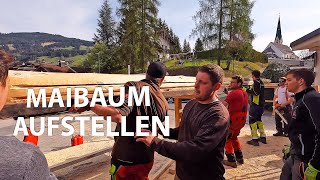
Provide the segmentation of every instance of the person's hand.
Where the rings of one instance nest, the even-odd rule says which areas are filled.
[[[306,180],[316,180],[317,176],[317,175],[320,171],[320,170],[315,169],[309,162],[308,165],[308,166],[306,170],[305,169],[305,174]]]
[[[225,94],[228,94],[228,88],[226,86],[223,91]]]
[[[287,106],[283,104],[281,104],[280,107],[284,107],[283,108]]]
[[[291,145],[285,145],[282,150],[283,156],[283,160],[287,160],[290,156]]]
[[[90,103],[87,103],[89,104],[85,107],[77,107],[73,104],[69,110],[67,111],[72,112],[76,112],[81,113],[85,111],[90,110]],[[79,102],[80,104],[84,102],[84,100],[83,99],[79,99]]]
[[[142,129],[141,132],[148,132],[149,134],[149,136],[140,137],[136,136],[135,139],[136,137],[136,142],[141,142],[145,143],[148,147],[150,147],[153,141],[154,137],[153,135],[152,137],[151,131],[144,129]]]

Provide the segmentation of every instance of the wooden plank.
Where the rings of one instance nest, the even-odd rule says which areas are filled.
[[[49,167],[51,172],[54,172],[59,170],[81,162],[87,160],[91,158],[96,157],[103,154],[108,153],[112,151],[112,147],[108,148],[106,148],[90,153],[83,156],[82,157],[69,160],[66,161],[55,165],[50,167]]]
[[[165,173],[168,168],[176,161],[169,159],[168,158],[168,162],[163,166],[162,166],[160,170],[159,170],[154,174],[150,177],[150,180],[158,180],[161,176],[161,175]]]
[[[39,72],[17,71],[9,71],[9,75],[11,83],[10,84],[14,86],[49,86],[78,85],[97,85],[101,84],[106,85],[121,85],[129,81],[138,81],[145,78],[145,74],[134,75],[116,74],[107,74],[85,73],[57,73]],[[194,83],[195,81],[195,77],[181,76],[166,76],[164,82],[165,83],[183,83],[187,82]]]
[[[193,85],[192,87],[188,87],[182,86],[184,87],[173,87],[169,88],[165,87],[161,88],[161,90],[165,97],[172,97],[180,95],[186,95],[193,94],[194,89]],[[12,89],[10,90],[7,102],[10,103],[21,103],[26,102],[27,98],[27,89],[25,88],[21,88],[17,89]],[[67,100],[67,88],[69,87],[62,87],[64,88],[59,88],[63,100]],[[53,92],[53,87],[48,87],[46,88],[42,88],[46,90],[46,94],[47,100],[49,100],[51,96],[52,90]],[[89,87],[91,88],[87,88],[88,92],[88,98],[92,98],[94,90],[95,87]],[[119,86],[115,87],[114,88],[113,94],[117,97],[120,93],[120,87]],[[109,93],[108,88],[107,88],[102,87],[105,97],[108,97]],[[37,95],[40,89],[41,88],[34,88],[35,94]],[[71,87],[72,91],[71,95],[73,98],[74,94],[74,87]]]
[[[179,127],[180,123],[180,121],[182,113],[182,103],[181,98],[174,98],[174,103],[175,107],[174,111],[175,109],[175,127]]]
[[[9,102],[4,108],[2,112],[0,112],[0,117],[7,117],[32,116],[45,114],[61,112],[66,110],[68,108],[64,107],[59,107],[57,103],[54,104],[53,108],[47,108],[37,107],[27,108],[27,104],[26,106],[27,101],[26,97],[21,97],[19,98],[12,98]],[[183,97],[185,98],[190,97],[189,94],[193,94],[194,90],[194,87],[184,87],[182,88],[178,87],[176,88],[167,88],[161,89],[165,97],[173,97],[178,96]],[[62,98],[65,102],[67,100],[67,96],[66,94],[62,94]],[[88,94],[87,98],[91,99],[93,95],[94,94]],[[114,92],[115,97],[116,96],[120,96],[119,92]],[[104,97],[108,97],[108,93],[104,93]],[[46,99],[48,103],[50,99],[48,95]],[[181,95],[185,95],[186,96],[181,96]],[[73,94],[72,97],[73,99]]]

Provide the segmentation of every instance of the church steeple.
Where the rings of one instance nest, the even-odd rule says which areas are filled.
[[[280,16],[279,14],[278,24],[277,27],[276,36],[274,42],[274,43],[281,44],[283,43],[281,31]]]

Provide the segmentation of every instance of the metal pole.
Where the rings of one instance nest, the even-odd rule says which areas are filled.
[[[128,75],[130,75],[130,63],[128,66]]]

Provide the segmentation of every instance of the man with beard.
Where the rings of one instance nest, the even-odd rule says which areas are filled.
[[[242,164],[244,163],[243,156],[241,149],[241,145],[238,136],[241,130],[244,126],[246,122],[247,113],[248,109],[248,96],[246,92],[242,88],[243,80],[241,76],[233,76],[231,79],[230,88],[232,90],[228,95],[223,103],[228,109],[230,116],[230,125],[226,143],[225,147],[225,151],[227,158],[224,162],[225,165],[230,166],[235,168],[237,167],[237,163]]]
[[[224,151],[224,147],[229,125],[229,114],[226,108],[218,99],[216,95],[223,81],[224,73],[222,69],[217,65],[210,64],[200,67],[196,76],[195,89],[195,98],[187,103],[183,110],[182,118],[179,127],[174,129],[170,129],[170,139],[175,139],[179,142],[169,142],[150,135],[145,137],[138,137],[136,141],[143,142],[149,146],[160,154],[176,161],[176,175],[175,179],[191,180],[196,179],[214,179],[219,180],[224,179],[225,170],[223,165]]]

